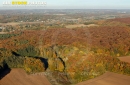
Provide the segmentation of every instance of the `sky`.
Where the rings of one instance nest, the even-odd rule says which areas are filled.
[[[45,2],[47,3],[46,6],[41,7],[41,8],[46,9],[130,9],[130,0],[13,0],[15,1],[22,1],[33,2],[42,1],[40,2]],[[3,6],[3,2],[7,1],[11,2],[12,0],[0,0],[0,7],[3,8],[7,8]],[[11,8],[10,6],[9,8]]]

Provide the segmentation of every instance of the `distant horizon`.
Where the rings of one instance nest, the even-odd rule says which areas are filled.
[[[95,0],[54,0],[56,1],[52,0],[37,0],[39,1],[35,0],[0,0],[0,9],[130,9],[130,0],[97,0],[99,1]],[[29,3],[30,2],[45,2],[46,4],[47,5],[38,6],[40,5],[29,7],[29,6],[27,3],[27,6],[23,6],[17,5],[19,6],[21,7],[19,7],[11,5],[8,7],[8,5],[3,5],[4,2],[8,2],[12,3],[12,1],[27,1]]]
[[[122,9],[124,8],[120,9],[111,9],[107,8],[101,9],[97,8],[97,9],[90,8],[88,9],[86,8],[87,9],[81,8],[77,9],[79,8],[69,8],[71,9],[63,8],[60,9],[56,8],[45,8],[47,9],[39,8],[3,8],[5,9],[0,8],[0,10],[130,10],[130,9]]]
[[[67,8],[61,7],[57,8],[45,7],[34,7],[36,6],[28,7],[16,7],[18,8],[14,7],[9,7],[5,6],[4,8],[4,6],[0,6],[0,9],[118,9],[116,10],[121,9],[125,9],[130,10],[130,8],[79,8],[73,7]]]

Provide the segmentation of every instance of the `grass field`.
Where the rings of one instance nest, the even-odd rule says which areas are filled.
[[[51,85],[47,79],[44,75],[45,74],[41,75],[42,74],[38,75],[27,75],[25,71],[23,69],[15,68],[17,69],[12,69],[9,74],[8,74],[0,80],[0,85]]]
[[[28,24],[26,23],[30,24],[41,23],[43,22],[11,22],[7,23],[0,23],[0,25],[5,26],[9,25],[14,26],[22,24]]]
[[[120,74],[110,72],[106,72],[106,73],[96,78],[88,80],[89,81],[85,81],[77,84],[75,85],[130,85],[130,76],[128,76]]]
[[[122,61],[130,63],[130,56],[126,56],[122,57],[117,57]]]
[[[12,69],[10,73],[5,76],[5,77],[0,80],[0,85],[52,85],[47,79],[43,74],[42,76],[40,72],[38,75],[27,75],[25,71],[23,69],[15,68],[17,69]],[[77,84],[75,85],[129,85],[130,83],[130,76],[128,76],[120,74],[110,72],[106,72],[106,73],[96,78],[88,80],[89,81],[85,81]]]
[[[84,27],[88,27],[97,26],[99,25],[93,24],[86,25],[82,24],[75,24],[73,25],[67,25],[66,28],[71,28]]]

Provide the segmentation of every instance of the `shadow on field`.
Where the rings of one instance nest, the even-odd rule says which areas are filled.
[[[4,68],[0,73],[0,80],[5,77],[9,72],[10,74],[11,69],[9,68],[7,64],[6,65],[5,63]]]

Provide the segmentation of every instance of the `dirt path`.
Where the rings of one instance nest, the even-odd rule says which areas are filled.
[[[125,56],[121,57],[117,57],[122,61],[130,63],[130,56]]]
[[[51,84],[48,80],[44,75],[44,73],[35,74],[31,75],[27,75],[25,71],[23,69],[15,68],[17,69],[12,69],[10,73],[5,76],[5,77],[0,80],[0,85],[51,85]]]
[[[110,72],[106,72],[106,73],[96,78],[88,80],[89,81],[85,81],[77,84],[75,85],[130,85],[130,76],[128,76],[120,74]]]

